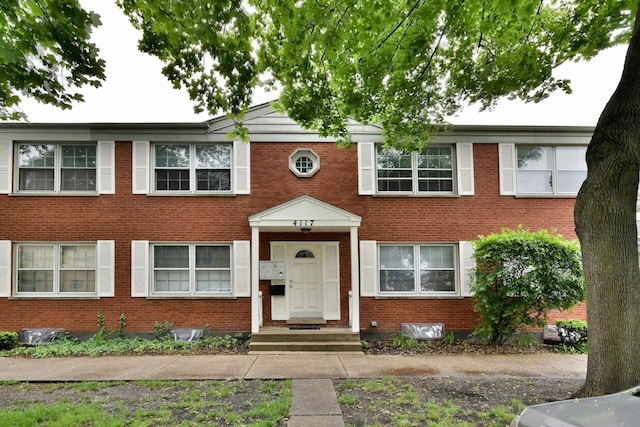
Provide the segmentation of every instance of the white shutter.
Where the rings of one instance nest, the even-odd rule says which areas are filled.
[[[359,195],[374,195],[376,187],[376,163],[375,144],[373,143],[365,142],[357,144],[358,152],[358,183]]]
[[[271,312],[272,320],[286,320],[289,318],[287,304],[287,296],[271,296]],[[277,243],[271,242],[271,255],[270,259],[273,261],[286,261],[286,245],[281,243]],[[272,280],[271,285],[286,285],[286,280]],[[288,294],[288,288],[285,288],[285,293]]]
[[[4,141],[0,141],[0,194],[10,194],[12,191],[12,179],[13,151],[13,145],[12,141],[2,140]]]
[[[149,141],[132,141],[132,190],[133,194],[148,194],[150,189],[149,181],[150,177],[149,170],[151,166],[150,163],[150,145]]]
[[[516,195],[516,162],[515,145],[508,143],[498,144],[499,154],[499,170],[500,192],[501,195]]]
[[[249,297],[251,294],[251,282],[250,265],[251,261],[250,252],[250,241],[233,241],[233,267],[234,295],[237,297]]]
[[[234,141],[233,146],[234,177],[234,190],[235,194],[250,194],[250,142]]]
[[[335,241],[330,243],[325,243],[323,249],[324,296],[324,316],[325,320],[340,320],[340,291],[339,268],[339,244]]]
[[[115,297],[115,241],[111,240],[99,240],[97,243],[97,252],[96,257],[97,261],[96,278],[96,290],[99,297]]]
[[[115,141],[98,141],[97,146],[98,155],[97,186],[99,194],[115,194]]]
[[[6,240],[2,240],[0,243],[0,297],[7,297],[11,296],[11,267],[12,263],[11,256],[11,241]]]
[[[458,195],[474,195],[474,177],[473,154],[473,144],[469,143],[456,143],[457,167],[457,173]]]
[[[360,241],[360,296],[376,296],[377,282],[377,241],[364,241]]]
[[[460,274],[461,292],[462,296],[473,296],[471,289],[473,282],[472,274],[475,267],[474,248],[473,242],[467,241],[461,241],[459,244]]]
[[[150,274],[149,267],[149,241],[131,241],[131,297],[147,297],[149,294],[149,278]]]

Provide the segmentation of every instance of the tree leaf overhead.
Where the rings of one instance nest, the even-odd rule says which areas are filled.
[[[84,85],[100,86],[105,77],[103,60],[99,59],[97,47],[89,41],[92,29],[100,24],[99,17],[81,8],[77,0],[3,0],[0,5],[0,120],[24,118],[24,114],[17,107],[22,97],[29,96],[41,102],[57,106],[64,109],[71,108],[72,102],[84,100],[80,90]]]

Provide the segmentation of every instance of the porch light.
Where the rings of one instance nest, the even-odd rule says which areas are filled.
[[[310,234],[311,232],[311,228],[307,227],[304,227],[299,230],[303,233],[301,234]]]

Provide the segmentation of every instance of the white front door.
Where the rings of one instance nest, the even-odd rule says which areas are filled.
[[[322,263],[322,246],[318,245],[304,245],[296,244],[290,246],[289,259],[290,270],[288,287],[289,295],[289,313],[291,318],[323,317],[323,308],[322,304],[323,298]]]

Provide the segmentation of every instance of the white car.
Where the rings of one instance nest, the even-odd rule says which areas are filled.
[[[510,427],[588,427],[640,426],[640,386],[624,391],[608,395],[588,398],[574,399],[529,406],[511,421]]]

